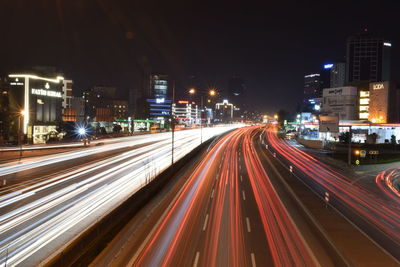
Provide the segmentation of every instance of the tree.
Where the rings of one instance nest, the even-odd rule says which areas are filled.
[[[339,141],[343,143],[347,143],[349,142],[350,134],[349,132],[342,132],[339,136]]]

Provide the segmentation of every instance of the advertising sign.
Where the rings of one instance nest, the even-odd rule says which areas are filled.
[[[325,132],[338,133],[339,131],[339,118],[336,116],[319,116],[319,131],[321,132]]]

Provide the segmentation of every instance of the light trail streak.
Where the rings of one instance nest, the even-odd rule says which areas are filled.
[[[171,158],[170,133],[130,138],[121,138],[120,142],[110,144],[81,151],[71,152],[48,156],[25,160],[23,164],[10,164],[0,165],[0,171],[1,175],[14,173],[82,157],[93,154],[145,143],[156,142],[92,164],[87,165],[27,186],[15,192],[7,193],[0,197],[0,263],[7,262],[7,265],[28,264],[35,265],[66,244],[74,237],[95,223],[110,211],[144,186],[158,174],[170,166]],[[175,157],[177,161],[199,145],[199,130],[188,130],[175,133]],[[238,126],[203,128],[203,140],[206,140]]]
[[[399,193],[400,187],[400,169],[395,169],[387,170],[383,171],[376,176],[376,183],[381,190],[390,198],[394,201],[396,202],[400,202],[400,191]],[[396,187],[397,184],[397,189]]]
[[[255,266],[255,255],[246,242],[250,235],[257,234],[252,227],[258,223],[246,215],[243,204],[247,202],[243,189],[242,175],[239,175],[239,149],[241,148],[246,168],[242,168],[243,172],[247,172],[256,201],[258,212],[261,218],[266,242],[265,247],[270,247],[274,262],[276,266],[318,266],[316,259],[275,190],[258,157],[252,142],[252,132],[258,127],[247,127],[235,131],[227,135],[216,143],[187,180],[177,197],[152,231],[152,235],[147,238],[130,263],[134,266],[178,266],[185,265],[185,257],[192,255],[195,263],[204,266]],[[199,230],[204,237],[204,243],[199,243],[197,234]],[[192,247],[195,254],[188,254],[188,246]],[[209,210],[202,207],[210,205]]]
[[[315,257],[308,246],[305,242],[301,234],[278,195],[258,157],[256,152],[250,135],[246,135],[243,144],[242,150],[246,167],[257,204],[262,223],[274,262],[276,266],[316,266],[319,264],[315,261]]]
[[[304,181],[313,187],[318,193],[322,195],[326,192],[330,193],[331,202],[339,201],[349,208],[364,220],[374,226],[381,231],[371,230],[367,233],[370,235],[381,235],[386,237],[386,240],[391,240],[393,245],[385,247],[393,253],[398,253],[400,246],[400,207],[398,199],[389,201],[381,196],[364,187],[361,184],[353,185],[351,179],[341,174],[325,164],[321,162],[297,148],[278,138],[273,130],[266,131],[266,139],[275,151],[276,151],[296,169],[305,174],[307,178]],[[363,228],[364,231],[369,229]]]

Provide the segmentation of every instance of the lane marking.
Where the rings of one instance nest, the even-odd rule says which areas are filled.
[[[246,200],[245,193],[243,189],[242,192],[243,200]]]
[[[213,198],[214,194],[214,189],[213,189],[211,194],[211,198]]]
[[[193,267],[197,267],[199,259],[200,252],[196,252],[195,261],[194,259]]]
[[[243,179],[241,174],[240,177],[241,182],[243,182]]]
[[[250,221],[248,217],[246,217],[247,231],[250,232],[251,232]]]
[[[239,169],[241,170],[241,165],[239,165]]]
[[[251,253],[251,257],[252,267],[256,267],[255,254],[253,253]]]
[[[205,231],[207,226],[209,215],[210,214],[207,214],[204,222],[203,229],[201,230]]]

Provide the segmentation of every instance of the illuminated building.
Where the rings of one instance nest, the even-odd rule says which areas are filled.
[[[369,104],[369,114],[368,118],[371,122],[376,123],[391,123],[398,122],[398,116],[396,91],[393,83],[387,81],[385,82],[375,82],[369,84],[369,95],[370,99]]]
[[[321,85],[322,89],[325,88],[334,88],[341,87],[345,86],[346,69],[346,65],[345,63],[337,62],[339,63],[334,63],[324,64],[322,70],[320,74]]]
[[[373,82],[390,80],[390,61],[391,43],[382,38],[373,35],[365,31],[364,33],[354,36],[348,38],[347,43],[347,82],[351,83],[366,82]]]
[[[358,104],[358,95],[356,87],[347,86],[345,87],[331,88],[327,88],[323,90],[323,100],[321,110],[321,114],[325,115],[334,116],[338,116],[339,120],[358,120],[358,114],[357,110]]]
[[[311,99],[321,97],[321,87],[320,74],[317,73],[315,74],[304,75],[304,101],[306,104],[309,99]]]
[[[170,120],[172,104],[172,100],[168,98],[168,76],[164,74],[151,74],[150,77],[150,81],[149,86],[150,90],[150,94],[146,100],[147,119],[155,120],[160,126],[160,128],[164,128]]]
[[[62,85],[63,77],[48,78],[30,74],[9,74],[9,81],[10,88],[9,93],[9,111],[13,126],[21,124],[22,132],[26,137],[28,142],[33,143],[45,143],[50,133],[55,132],[62,119],[62,104],[63,98]],[[15,136],[19,127],[13,127],[13,131]]]
[[[223,102],[221,103],[217,103],[215,113],[216,113],[215,120],[217,122],[224,123],[228,123],[232,121],[234,113],[234,108],[233,104],[228,102],[228,100],[223,100]]]
[[[63,109],[72,107],[71,106],[71,99],[73,95],[72,96],[73,81],[71,80],[63,80],[63,88],[62,86],[63,93],[63,100],[62,105]]]
[[[359,119],[362,120],[368,120],[369,116],[369,108],[370,98],[370,94],[369,90],[360,90],[359,93]]]
[[[196,125],[194,124],[199,124],[199,110],[197,105],[192,101],[182,100],[180,100],[173,104],[172,110],[173,114],[173,115],[178,124],[183,125],[190,127]]]
[[[168,88],[168,76],[163,74],[153,74],[151,75],[150,76],[150,87],[151,97],[154,98],[167,98]]]

